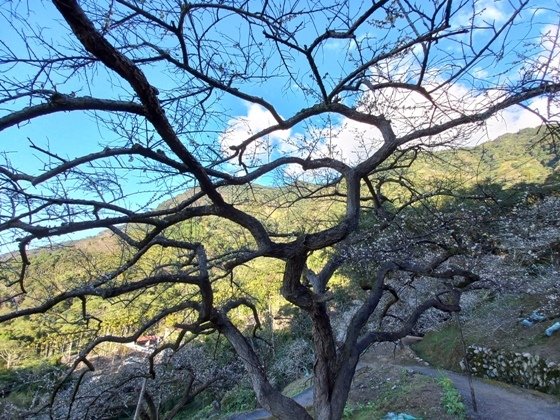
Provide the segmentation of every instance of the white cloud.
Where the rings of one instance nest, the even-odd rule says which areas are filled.
[[[475,68],[474,71],[474,77],[477,79],[484,79],[488,77],[489,75],[488,71],[484,69],[480,68]]]
[[[359,110],[378,115],[383,115],[390,120],[397,136],[402,136],[419,129],[439,124],[464,115],[471,115],[482,111],[505,98],[507,94],[501,90],[488,90],[484,92],[478,92],[457,81],[455,83],[445,86],[432,95],[433,103],[419,92],[396,88],[381,89],[363,94]],[[522,106],[514,106],[500,112],[482,124],[461,127],[431,138],[430,142],[434,145],[441,145],[451,141],[455,144],[472,145],[494,139],[506,133],[515,132],[528,127],[535,127],[544,123],[543,119],[559,121],[560,117],[560,102],[547,97],[539,97]],[[550,80],[560,83],[560,48],[557,43],[560,36],[560,28],[555,25],[549,25],[542,30],[541,52],[537,51],[522,69],[511,74],[512,84],[517,80]],[[371,70],[372,74],[371,83],[377,84],[389,81],[398,82],[414,81],[419,70],[417,62],[410,59],[413,55],[404,58],[384,63]],[[430,91],[444,81],[439,74],[439,69],[434,69],[425,75],[423,86]],[[350,134],[344,131],[340,135],[345,145],[355,144],[347,139]],[[488,71],[475,67],[475,77],[481,77]],[[352,151],[345,147],[343,155],[348,159]],[[478,7],[489,6],[486,2],[480,2]],[[493,15],[496,19],[500,16],[493,10]]]
[[[509,108],[499,113],[487,120],[485,127],[474,134],[471,139],[470,144],[476,144],[495,139],[503,134],[516,132],[524,128],[541,126],[544,122],[538,115],[551,119],[560,116],[560,108],[557,103],[549,102],[548,98],[541,97],[532,101],[527,107],[528,109],[518,106]]]
[[[277,123],[269,111],[257,104],[250,104],[247,109],[247,115],[235,117],[229,121],[226,129],[219,139],[223,155],[229,155],[232,153],[231,146],[238,146],[250,137],[271,126]],[[246,149],[244,155],[244,163],[250,166],[265,162],[270,159],[273,152],[290,137],[291,130],[279,130],[262,137],[252,142]]]
[[[509,15],[508,10],[510,7],[507,2],[501,2],[493,0],[479,0],[470,5],[466,4],[454,19],[453,25],[466,26],[471,26],[475,28],[480,28],[484,27],[488,24],[497,23],[502,23],[506,21]]]
[[[544,80],[553,80],[556,82],[560,81],[560,47],[558,44],[560,36],[560,26],[556,25],[547,25],[543,30],[541,34],[542,51],[535,60],[537,71],[539,72],[538,76]]]
[[[475,94],[464,85],[454,84],[441,91],[439,95],[433,97],[437,107],[420,93],[403,89],[394,88],[364,93],[359,110],[378,115],[382,114],[391,121],[393,129],[398,137],[400,137],[420,129],[443,123],[452,119],[482,111],[501,99],[504,94],[500,91],[490,91],[485,94]],[[539,115],[549,118],[560,115],[560,107],[543,97],[533,100],[526,108],[515,106],[500,112],[482,124],[460,126],[430,138],[421,138],[417,141],[437,147],[448,145],[471,146],[494,139],[506,133],[516,132],[524,128],[540,126],[543,122]],[[338,125],[326,129],[313,131],[315,136],[324,139],[318,143],[312,154],[313,158],[328,156],[340,159],[350,164],[356,163],[373,154],[382,143],[381,133],[374,127],[344,117]]]
[[[535,127],[543,124],[543,118],[558,121],[560,116],[560,106],[559,102],[548,97],[540,97],[531,101],[526,107],[516,106],[503,111],[486,121],[486,132],[479,133],[479,142],[493,139],[506,133],[515,132],[528,127]],[[519,71],[518,77],[522,79],[560,82],[560,47],[558,43],[560,32],[560,27],[556,25],[547,25],[541,33],[542,39],[540,43],[542,50],[531,59],[527,59],[524,66]]]
[[[349,48],[349,44],[353,46],[354,42],[347,39],[328,39],[326,43],[324,44],[323,48],[326,50],[334,50],[336,51],[341,50],[345,50]]]
[[[381,133],[374,127],[368,124],[362,123],[346,118],[342,118],[338,124],[330,125],[325,128],[313,130],[306,135],[315,141],[311,155],[312,157],[317,158],[328,157],[338,159],[350,164],[354,164],[360,162],[365,156],[369,156],[376,151],[382,142]]]
[[[503,4],[494,0],[486,0],[478,3],[477,11],[480,11],[480,20],[487,22],[501,22],[505,21],[507,16],[502,8],[499,7]]]
[[[501,90],[476,91],[458,81],[435,90],[443,81],[439,68],[425,73],[423,86],[428,90],[435,89],[430,99],[418,91],[401,88],[388,88],[366,91],[361,97],[357,105],[359,111],[376,115],[383,115],[391,121],[393,129],[398,137],[463,116],[483,111],[506,97],[507,93]],[[296,134],[290,130],[277,132],[255,142],[248,149],[244,156],[245,161],[256,163],[282,155],[317,158],[330,157],[352,164],[362,161],[376,151],[382,143],[381,134],[375,127],[348,119],[326,115],[312,121],[308,127],[301,127]],[[497,114],[484,123],[459,127],[428,139],[419,139],[424,143],[428,141],[436,148],[447,144],[462,145],[473,145],[494,139],[503,134],[541,125],[543,121],[535,112],[548,118],[560,116],[560,107],[543,96],[526,104],[528,109],[518,106],[511,107]],[[221,140],[225,151],[231,144],[239,144],[253,134],[276,123],[269,112],[257,105],[250,105],[246,115],[231,120]],[[414,83],[419,72],[419,63],[411,53],[393,60],[380,63],[370,69],[372,85],[389,82]],[[559,78],[560,52],[553,41],[559,28],[551,25],[543,33],[542,52],[535,54],[532,62],[533,78],[545,75],[552,78]],[[510,79],[520,78],[531,69],[514,70]],[[489,69],[473,68],[477,77],[482,77]],[[298,174],[302,170],[292,167],[286,173]]]

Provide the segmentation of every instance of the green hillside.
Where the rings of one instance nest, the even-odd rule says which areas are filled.
[[[509,134],[473,148],[420,154],[408,169],[397,169],[382,173],[383,178],[405,177],[413,181],[418,191],[429,191],[436,185],[444,185],[446,189],[457,188],[473,188],[480,184],[497,184],[507,188],[522,184],[553,185],[560,171],[560,162],[555,140],[542,129],[524,129],[516,134]],[[333,225],[344,209],[337,197],[334,187],[319,190],[309,183],[281,188],[260,186],[228,187],[220,190],[228,201],[236,203],[240,208],[265,221],[269,230],[290,237],[290,233],[311,232]],[[36,293],[17,303],[24,307],[26,299],[38,299],[64,287],[88,283],[90,279],[118,265],[129,251],[109,231],[96,236],[49,249],[36,250],[25,282],[41,286],[28,288]],[[99,331],[92,327],[85,333],[79,321],[68,326],[60,316],[43,317],[39,327],[22,318],[4,327],[0,337],[23,344],[46,356],[64,352],[95,335]],[[251,247],[252,239],[245,231],[220,219],[211,217],[192,221],[167,234],[175,237],[206,242],[210,257],[238,247]],[[134,326],[143,312],[142,305],[123,317],[121,311],[126,303],[116,302],[108,305],[100,300],[97,315],[104,318],[102,331],[111,331],[112,327],[124,332],[129,322]],[[152,266],[174,258],[169,250],[158,249],[150,252],[141,259],[136,275],[140,276],[149,274]],[[237,271],[242,277],[253,278],[245,285],[258,295],[271,297],[268,292],[263,293],[259,286],[260,276],[248,273],[252,269],[266,273],[269,267],[265,261]],[[161,204],[158,209],[168,208],[193,195],[193,190]],[[382,191],[392,199],[398,201],[402,188],[389,185]],[[14,308],[5,302],[0,308],[0,313]],[[54,310],[58,313],[66,313],[73,308],[61,307]],[[2,269],[10,276],[10,266],[6,265]],[[73,329],[79,337],[70,339]],[[272,272],[278,273],[281,269],[277,266]],[[271,293],[277,293],[277,289],[270,287]],[[77,301],[74,305],[77,311],[80,306]],[[128,227],[132,233],[136,227]]]
[[[553,180],[560,170],[560,144],[551,131],[542,128],[526,128],[514,134],[506,134],[493,141],[482,144],[472,148],[437,152],[427,156],[423,156],[411,169],[416,179],[421,180],[429,180],[451,178],[455,177],[467,186],[471,186],[480,183],[498,183],[504,187],[509,187],[517,184],[526,183],[544,184]]]
[[[528,189],[542,191],[557,190],[560,171],[560,159],[555,138],[542,128],[523,130],[473,148],[432,152],[407,151],[403,156],[404,167],[376,173],[371,177],[394,208],[416,195],[438,191],[448,196],[449,192],[458,192],[466,197],[494,191],[517,192]],[[60,361],[63,356],[71,355],[100,334],[126,335],[159,311],[182,302],[182,297],[198,292],[194,286],[182,284],[152,286],[128,300],[88,297],[88,318],[82,316],[82,302],[78,299],[59,304],[47,313],[32,318],[24,317],[4,324],[0,333],[0,353],[5,355],[0,362],[8,373],[16,368],[30,369],[47,360]],[[267,358],[271,371],[278,375],[278,385],[284,385],[310,367],[305,365],[287,373],[277,360],[294,357],[294,347],[303,354],[310,354],[299,340],[305,340],[308,333],[307,324],[280,295],[282,266],[278,260],[258,259],[227,273],[215,283],[217,301],[233,297],[249,297],[255,301],[257,309],[264,315],[266,340],[277,344],[272,351],[263,346],[263,357]],[[63,290],[90,285],[106,273],[116,269],[130,254],[130,249],[107,230],[94,237],[33,251],[25,282],[31,292],[26,295],[0,304],[0,315],[16,309],[23,309]],[[268,231],[277,233],[279,241],[293,239],[300,232],[313,232],[333,225],[343,213],[344,207],[338,199],[345,186],[321,188],[311,184],[295,184],[284,188],[261,186],[221,188],[221,192],[226,199],[264,222]],[[204,242],[209,258],[218,270],[222,270],[218,256],[238,250],[251,249],[254,245],[252,237],[237,225],[227,223],[216,217],[204,217],[186,222],[165,233],[171,238]],[[175,250],[156,246],[141,257],[132,268],[117,277],[110,286],[123,285],[153,275],[156,270],[171,270],[181,257]],[[373,266],[362,269],[357,267],[350,267],[335,276],[330,285],[334,294],[333,306],[342,313],[352,299],[362,297],[360,288],[345,288],[368,275]],[[186,318],[173,316],[148,332],[163,335],[165,331],[172,331],[175,323],[185,322]],[[12,261],[5,257],[1,268],[4,279],[17,277],[18,258]],[[194,195],[196,191],[189,191],[159,205],[158,210],[170,209]],[[236,309],[231,314],[233,319],[241,324],[246,323],[250,317],[246,310]],[[370,221],[371,213],[365,211],[364,228],[379,227],[378,220]],[[462,201],[441,201],[435,196],[428,202],[436,207],[445,202],[454,206]],[[310,261],[318,266],[323,264],[326,255],[315,253]],[[128,233],[134,238],[138,233],[139,226],[126,226]],[[420,230],[414,218],[409,224],[410,232]],[[209,338],[207,342],[216,347],[224,345]],[[423,206],[413,205],[411,209],[418,210]],[[232,363],[226,356],[223,363]],[[369,187],[364,185],[364,197]],[[1,295],[6,292],[2,283]]]

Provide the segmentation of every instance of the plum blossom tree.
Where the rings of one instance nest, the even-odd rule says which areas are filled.
[[[101,302],[126,302],[127,311],[148,295],[153,305],[139,308],[142,315],[133,332],[100,334],[83,346],[72,367],[96,368],[89,355],[103,342],[133,342],[155,326],[171,325],[180,332],[172,345],[180,345],[186,334],[222,333],[243,362],[259,403],[280,419],[311,418],[304,408],[272,387],[258,354],[230,315],[243,306],[249,309],[260,326],[256,308],[249,298],[223,295],[235,269],[260,258],[276,259],[283,264],[280,294],[311,317],[314,352],[314,415],[320,419],[341,419],[359,356],[373,342],[395,340],[408,334],[421,315],[432,308],[447,312],[458,311],[460,294],[480,279],[475,273],[447,264],[453,247],[439,247],[431,259],[421,262],[384,256],[364,301],[350,321],[343,342],[337,343],[330,323],[328,284],[348,255],[339,251],[358,229],[363,203],[371,204],[379,218],[388,222],[399,209],[423,198],[401,179],[386,178],[386,172],[406,165],[423,150],[474,141],[495,133],[500,122],[553,123],[557,115],[560,86],[557,11],[549,4],[523,0],[495,3],[474,0],[417,2],[406,0],[352,1],[262,1],[228,0],[201,2],[120,0],[54,0],[42,3],[4,2],[1,14],[7,37],[0,41],[2,162],[0,232],[7,253],[1,260],[3,271],[1,322],[49,313],[61,304],[80,304],[84,329],[104,319],[93,310]],[[88,276],[61,283],[46,278],[34,283],[28,279],[39,247],[100,230],[109,229],[118,241],[119,259],[87,270]],[[232,191],[242,188],[250,192],[256,183],[292,188],[283,197],[288,203],[319,198],[345,202],[337,217],[299,229],[273,224],[259,212],[240,205]],[[441,286],[391,329],[367,330],[365,325],[387,296],[397,293],[385,280],[395,270],[435,279]],[[193,233],[192,226],[205,220],[244,239],[220,248]],[[406,187],[410,197],[397,206],[387,201],[381,190],[391,182]],[[309,256],[327,249],[332,256],[316,274],[307,268]],[[166,206],[155,207],[157,202],[174,197]]]
[[[104,360],[95,374],[88,376],[77,390],[77,395],[72,395],[74,390],[71,386],[61,391],[54,404],[53,411],[55,417],[62,418],[69,415],[74,418],[113,417],[125,416],[130,413],[130,407],[136,407],[141,417],[153,419],[160,418],[171,419],[200,393],[212,387],[225,387],[238,380],[240,369],[234,364],[218,366],[201,346],[184,347],[175,352],[162,355],[155,366],[156,380],[149,380],[146,371],[148,367],[141,359],[128,358],[126,365],[116,361]],[[161,407],[169,407],[164,413]],[[138,403],[140,392],[143,399]]]

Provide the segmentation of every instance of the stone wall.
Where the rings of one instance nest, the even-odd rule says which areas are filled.
[[[478,346],[469,346],[466,355],[472,373],[477,376],[485,377],[521,386],[546,392],[556,392],[560,391],[560,365],[556,363],[545,360],[539,356],[528,353],[518,353],[501,350],[496,350]],[[461,361],[461,367],[466,371],[466,366],[465,361]]]

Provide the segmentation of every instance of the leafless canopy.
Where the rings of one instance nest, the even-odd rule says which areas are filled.
[[[4,247],[1,322],[47,312],[63,302],[81,302],[84,319],[91,319],[89,303],[99,300],[131,300],[150,290],[184,290],[130,333],[100,335],[83,348],[74,365],[94,367],[87,357],[101,342],[132,342],[154,326],[172,319],[181,332],[177,346],[185,333],[222,332],[244,362],[260,404],[280,418],[309,418],[306,410],[271,387],[257,355],[228,315],[237,307],[255,308],[249,299],[216,297],[216,291],[234,269],[264,256],[280,260],[284,266],[281,294],[311,316],[315,349],[315,414],[320,419],[340,419],[360,352],[374,341],[397,339],[407,334],[418,317],[429,308],[456,311],[460,290],[479,278],[464,270],[440,267],[447,255],[421,265],[395,260],[382,266],[366,300],[351,321],[345,341],[337,348],[328,316],[326,290],[330,278],[343,261],[338,254],[308,284],[301,280],[310,254],[342,242],[357,229],[362,200],[369,198],[380,207],[383,200],[375,186],[382,168],[398,167],[406,151],[476,140],[484,131],[484,122],[508,109],[552,123],[560,88],[557,10],[522,0],[494,3],[474,0],[280,1],[227,0],[204,2],[121,0],[54,0],[50,2],[3,1],[0,49],[0,127],[2,146],[0,232]],[[43,293],[36,293],[26,279],[38,247],[99,231],[108,228],[122,245],[119,262],[104,270],[90,270],[90,277],[65,285],[42,280]],[[341,216],[307,230],[280,230],[260,214],[240,205],[233,191],[240,186],[291,182],[302,187],[290,189],[286,202],[330,195],[345,202]],[[398,269],[447,280],[447,298],[433,297],[419,305],[397,331],[362,332],[387,289],[384,285],[385,274]],[[205,240],[184,234],[183,225],[207,218],[246,236],[241,246],[210,254]],[[173,249],[173,258],[149,266],[145,263],[160,249]],[[163,207],[155,205],[183,193]]]

